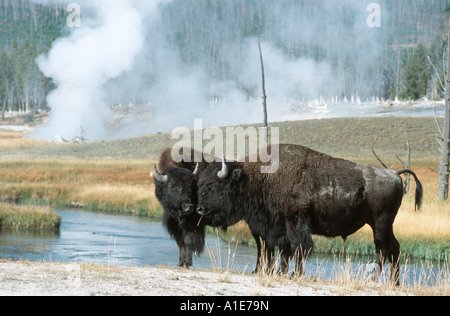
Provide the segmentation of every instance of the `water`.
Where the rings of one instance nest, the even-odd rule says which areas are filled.
[[[391,106],[387,105],[380,106],[373,102],[359,103],[352,102],[346,103],[308,103],[291,101],[286,103],[283,109],[289,108],[290,110],[280,113],[280,120],[293,120],[324,119],[354,117],[425,117],[429,116],[433,117],[437,114],[443,117],[444,111],[444,104],[436,102],[427,102],[411,104],[412,105],[404,104],[400,105],[393,102]]]
[[[86,262],[98,264],[110,264],[122,266],[128,265],[135,266],[154,266],[158,265],[171,266],[176,266],[178,262],[179,251],[175,241],[171,240],[160,222],[141,217],[105,214],[79,211],[57,211],[63,217],[59,233],[44,232],[30,233],[22,233],[2,231],[0,239],[0,258],[13,260],[24,259],[33,261],[40,260],[63,262]],[[214,235],[208,235],[204,255],[194,259],[195,268],[213,268],[209,254],[216,257],[218,268],[220,263],[227,264],[218,259],[217,251],[226,256],[228,245]],[[239,246],[236,251],[234,268],[240,267],[243,271],[245,266],[256,261],[254,248]]]
[[[56,233],[22,233],[2,231],[0,237],[0,258],[12,260],[23,259],[33,261],[78,262],[124,266],[175,266],[178,262],[178,248],[175,242],[170,239],[166,231],[162,228],[161,223],[145,218],[77,211],[58,211],[62,218],[60,232]],[[215,235],[207,235],[205,251],[200,257],[194,258],[194,268],[209,269],[227,269],[251,273],[255,267],[257,249],[242,245],[228,244]],[[332,279],[344,275],[349,275],[353,278],[369,278],[374,267],[372,258],[362,258],[355,260],[312,255],[307,261],[305,269],[308,276],[326,279]],[[446,272],[435,267],[425,266],[418,264],[401,264],[401,279],[409,285],[418,283],[432,285]],[[386,264],[382,278],[388,280],[387,272],[388,267]]]

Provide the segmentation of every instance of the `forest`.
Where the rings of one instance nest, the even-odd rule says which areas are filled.
[[[384,0],[376,2],[382,7],[380,28],[369,28],[366,24],[368,13],[366,7],[371,1],[347,0],[343,1],[281,0],[258,1],[254,0],[173,0],[160,4],[160,16],[148,32],[147,39],[158,37],[166,47],[177,54],[184,65],[194,65],[202,68],[211,80],[231,81],[249,97],[259,97],[259,88],[248,85],[241,75],[244,47],[249,39],[257,38],[281,50],[286,60],[308,59],[319,63],[326,62],[332,68],[333,78],[319,89],[320,96],[346,98],[356,95],[363,100],[379,99],[391,100],[443,99],[443,93],[440,81],[444,82],[447,41],[448,16],[450,0]],[[19,0],[0,0],[0,106],[2,113],[14,111],[28,112],[49,111],[45,97],[55,88],[55,83],[43,75],[35,61],[38,56],[49,51],[54,40],[71,32],[66,23],[68,13],[64,1],[58,2]],[[152,79],[151,70],[147,70],[150,83]],[[301,93],[292,97],[305,98]]]

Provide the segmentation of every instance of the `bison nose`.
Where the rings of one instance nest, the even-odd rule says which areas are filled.
[[[205,214],[205,210],[204,206],[200,205],[196,207],[198,208],[196,209],[197,213],[203,216],[207,215]]]
[[[186,214],[191,213],[194,209],[194,205],[191,203],[183,203],[182,206],[182,212]]]

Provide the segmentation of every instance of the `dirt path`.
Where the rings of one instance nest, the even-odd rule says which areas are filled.
[[[0,296],[12,295],[53,296],[80,295],[84,296],[97,295],[138,295],[161,296],[294,296],[353,295],[397,295],[402,294],[379,289],[361,289],[357,287],[345,287],[307,280],[294,280],[286,278],[237,274],[225,272],[210,272],[195,270],[182,270],[165,268],[100,266],[96,265],[80,264],[40,263],[0,261]]]

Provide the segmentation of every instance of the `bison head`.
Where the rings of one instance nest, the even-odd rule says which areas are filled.
[[[198,171],[198,165],[194,173],[187,169],[179,168],[170,168],[165,171],[163,175],[159,173],[155,164],[153,173],[155,186],[155,194],[158,200],[166,211],[176,218],[180,218],[189,215],[194,212],[197,199],[197,189],[196,178]]]
[[[197,212],[201,215],[207,217],[211,222],[213,226],[228,226],[237,222],[241,219],[241,215],[236,210],[236,205],[241,179],[241,172],[236,163],[228,164],[223,156],[222,163],[212,163],[202,172],[198,181],[198,197]]]

